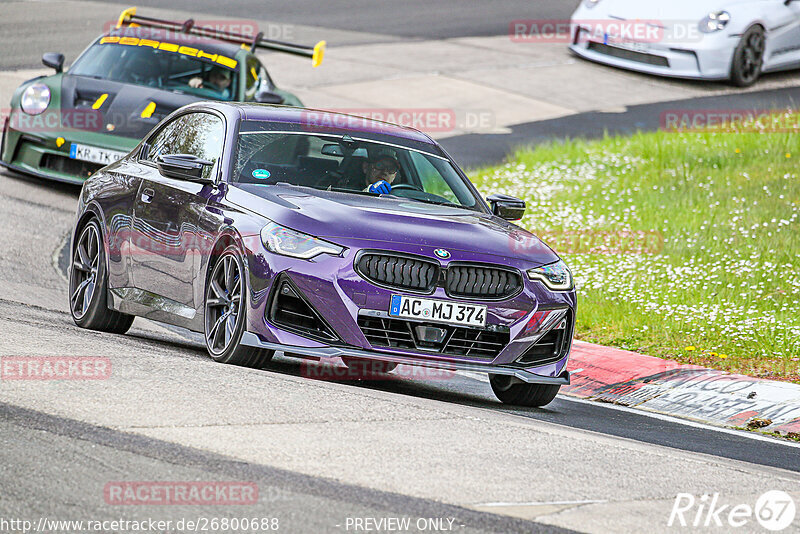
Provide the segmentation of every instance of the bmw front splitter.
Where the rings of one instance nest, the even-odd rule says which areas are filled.
[[[523,382],[534,384],[565,385],[570,385],[570,374],[565,370],[557,377],[542,376],[523,369],[495,366],[486,364],[451,361],[447,362],[426,360],[374,351],[343,347],[304,347],[265,342],[252,332],[244,332],[241,339],[241,344],[276,351],[320,358],[351,357],[433,368],[451,370],[471,371],[499,375],[506,375],[514,377]]]

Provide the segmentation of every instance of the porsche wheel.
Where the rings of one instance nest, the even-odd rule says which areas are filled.
[[[510,376],[506,375],[489,375],[491,388],[499,400],[505,404],[529,407],[542,407],[548,404],[554,400],[560,388],[560,385],[536,384],[523,383],[515,380]]]
[[[104,244],[99,223],[96,219],[91,219],[81,230],[74,245],[72,257],[73,261],[70,271],[69,288],[69,297],[70,311],[75,323],[83,328],[121,334],[126,333],[134,320],[133,316],[114,311],[107,307],[107,277]]]
[[[731,71],[731,82],[735,85],[741,87],[747,87],[753,85],[760,77],[763,65],[764,55],[766,44],[766,36],[763,28],[759,26],[754,26],[747,31],[742,37],[734,53],[733,61]]]
[[[232,246],[226,249],[212,266],[211,273],[206,289],[205,302],[205,324],[204,333],[207,348],[214,361],[255,368],[263,367],[270,360],[275,352],[239,344],[245,328],[247,298],[246,283],[242,261],[236,247]]]

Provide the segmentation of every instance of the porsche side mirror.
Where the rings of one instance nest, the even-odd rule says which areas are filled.
[[[42,63],[46,66],[55,69],[56,73],[60,73],[63,71],[63,67],[65,56],[60,53],[56,53],[50,52],[48,53],[44,53],[42,57]]]
[[[260,103],[273,104],[281,104],[284,102],[284,98],[280,95],[269,90],[261,90],[256,93],[255,97],[255,101]]]
[[[203,176],[203,170],[209,166],[213,166],[214,162],[202,159],[192,154],[171,154],[159,156],[156,161],[159,172],[164,176],[180,180],[184,180],[206,184],[215,184],[214,178],[207,178]]]
[[[493,214],[503,219],[511,221],[520,220],[524,215],[526,208],[526,203],[522,200],[508,195],[495,193],[486,198],[491,206]]]

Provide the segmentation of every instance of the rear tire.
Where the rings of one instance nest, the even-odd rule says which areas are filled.
[[[764,29],[760,26],[753,26],[744,33],[734,53],[731,69],[730,80],[733,85],[740,87],[748,87],[752,85],[757,81],[761,74],[763,63],[766,40]]]
[[[127,332],[133,323],[134,316],[112,310],[107,307],[107,277],[105,252],[103,235],[98,220],[92,217],[80,230],[72,251],[72,263],[69,276],[69,301],[71,314],[76,325],[82,328],[120,334]]]
[[[554,400],[560,388],[560,385],[540,384],[532,384],[515,381],[511,376],[505,375],[493,375],[489,374],[490,384],[494,393],[500,401],[505,404],[529,407],[541,407],[545,406]]]
[[[247,284],[242,260],[236,247],[228,246],[212,266],[205,293],[204,306],[205,313],[204,322],[204,335],[208,352],[214,360],[218,362],[254,368],[262,368],[273,358],[274,351],[239,344],[245,329],[247,304]]]

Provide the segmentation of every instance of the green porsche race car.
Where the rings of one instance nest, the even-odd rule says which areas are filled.
[[[25,82],[13,93],[9,113],[4,122],[0,144],[0,165],[21,173],[64,182],[81,183],[98,169],[124,156],[163,118],[179,107],[200,100],[259,102],[302,107],[301,101],[293,94],[276,87],[267,70],[252,51],[260,48],[279,51],[312,58],[312,66],[317,67],[323,60],[325,41],[307,46],[265,39],[262,34],[249,36],[196,25],[192,19],[181,23],[136,15],[136,7],[123,11],[115,28],[99,37],[64,71],[64,55],[56,53],[44,53],[43,64],[56,70],[54,75],[38,77]]]

